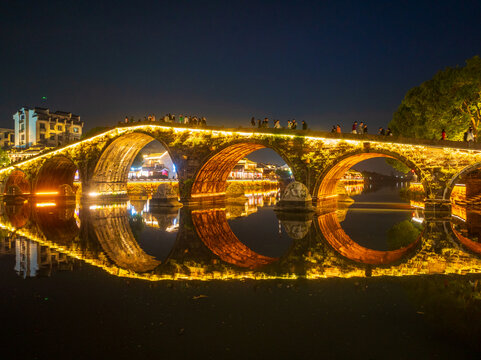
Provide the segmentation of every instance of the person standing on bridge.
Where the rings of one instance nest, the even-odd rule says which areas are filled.
[[[364,133],[364,123],[361,121],[359,125],[357,127],[357,133],[361,135]]]
[[[469,144],[473,142],[474,142],[474,133],[472,127],[469,127],[467,134],[466,139],[468,143]]]
[[[250,121],[251,122],[251,126],[253,127],[257,126],[256,125],[255,117],[252,117]]]
[[[336,133],[341,134],[341,128],[339,124],[337,124],[336,127]]]
[[[445,129],[442,129],[441,138],[441,140],[445,140],[446,138],[446,134]]]
[[[307,124],[303,119],[302,124],[302,130],[307,130],[308,128]]]
[[[297,127],[297,123],[295,119],[293,119],[291,123],[291,129],[294,129],[294,131]]]
[[[353,134],[357,134],[357,121],[354,121],[353,125],[352,126],[352,132]]]

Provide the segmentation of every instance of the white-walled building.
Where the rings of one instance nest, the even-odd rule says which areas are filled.
[[[61,111],[57,111],[52,114],[49,109],[36,107],[32,109],[23,107],[13,115],[15,127],[15,147],[26,148],[38,144],[46,146],[61,146],[76,140],[79,140],[82,134],[83,123],[80,119],[80,116],[70,113]]]

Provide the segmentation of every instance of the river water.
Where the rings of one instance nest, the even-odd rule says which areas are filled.
[[[453,207],[453,216],[438,217],[424,212],[421,203],[402,199],[399,194],[401,183],[388,186],[353,187],[349,192],[353,200],[320,209],[316,214],[283,213],[273,210],[279,195],[275,192],[249,194],[244,203],[234,202],[202,207],[165,210],[152,208],[149,199],[136,197],[127,202],[62,206],[51,199],[34,204],[6,205],[2,207],[0,251],[1,320],[5,330],[1,342],[5,354],[11,353],[20,358],[57,358],[59,354],[67,358],[131,357],[200,358],[270,358],[326,356],[340,358],[427,358],[478,357],[481,320],[481,212],[473,208]]]

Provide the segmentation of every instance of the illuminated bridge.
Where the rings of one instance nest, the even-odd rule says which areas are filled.
[[[143,147],[157,139],[167,150],[176,168],[179,181],[179,191],[181,202],[188,203],[225,195],[227,177],[238,161],[250,153],[262,148],[270,148],[280,155],[290,167],[296,180],[306,185],[314,200],[324,200],[335,196],[336,183],[350,167],[363,160],[379,157],[394,158],[405,164],[414,171],[423,185],[427,202],[433,204],[448,204],[454,184],[470,173],[476,173],[481,166],[481,147],[476,144],[471,148],[460,142],[419,140],[369,135],[337,134],[311,131],[275,129],[228,129],[211,127],[201,128],[190,128],[149,123],[136,123],[110,129],[100,134],[49,152],[22,161],[0,170],[0,180],[2,184],[2,194],[6,195],[71,194],[75,171],[79,172],[83,198],[115,197],[126,195],[128,172],[135,157]]]

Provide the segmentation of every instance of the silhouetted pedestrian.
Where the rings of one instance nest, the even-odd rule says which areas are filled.
[[[354,121],[353,125],[352,126],[352,132],[353,134],[357,134],[357,121]]]
[[[251,126],[253,127],[257,126],[256,125],[255,117],[252,117],[251,120]]]
[[[362,122],[361,121],[357,128],[357,133],[362,135],[364,132],[364,123]]]
[[[307,130],[308,129],[307,124],[303,119],[302,124],[302,130]]]
[[[441,136],[441,140],[445,140],[446,138],[446,134],[445,129],[442,129]]]

